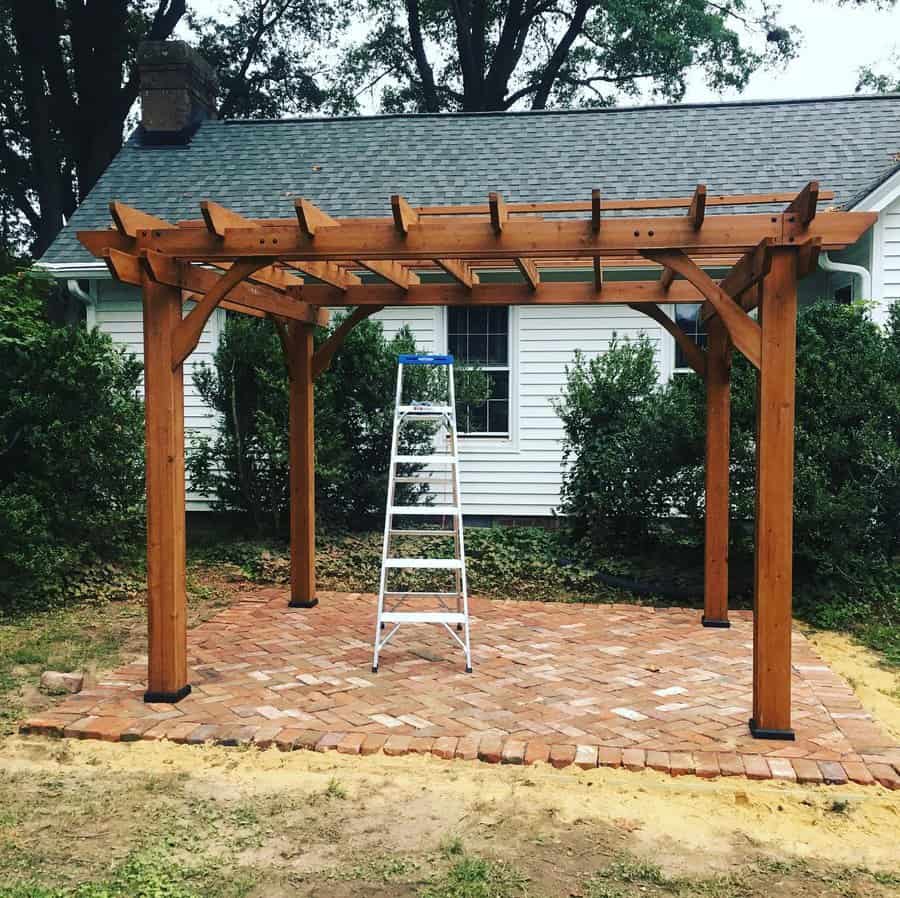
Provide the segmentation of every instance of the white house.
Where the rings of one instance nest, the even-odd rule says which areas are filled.
[[[183,44],[166,44],[143,52],[142,122],[40,262],[86,303],[88,320],[140,357],[143,348],[139,290],[119,284],[79,245],[74,232],[109,225],[108,203],[115,198],[170,221],[199,217],[199,201],[211,198],[251,218],[279,218],[293,197],[306,196],[334,215],[386,215],[390,194],[401,193],[415,204],[484,202],[488,190],[499,190],[512,202],[582,199],[586,183],[610,198],[688,197],[702,181],[713,195],[797,190],[814,178],[835,196],[822,205],[879,212],[877,223],[854,247],[820,261],[821,269],[801,282],[801,302],[823,297],[872,300],[872,317],[884,322],[889,304],[900,298],[900,95],[864,95],[838,98],[588,110],[218,122],[210,117],[211,75],[206,64]],[[668,379],[679,367],[672,339],[653,322],[625,305],[512,307],[505,309],[393,308],[377,315],[388,335],[408,323],[422,350],[455,352],[493,372],[494,399],[466,421],[462,463],[463,498],[468,518],[549,516],[559,503],[562,428],[552,406],[576,350],[589,354],[604,353],[612,336],[646,333],[656,342],[661,376]],[[227,312],[216,312],[186,367],[185,410],[188,431],[214,429],[214,413],[195,395],[191,365],[212,359]],[[687,329],[696,332],[695,308],[682,305],[668,310]],[[189,496],[189,509],[206,509],[202,496]]]

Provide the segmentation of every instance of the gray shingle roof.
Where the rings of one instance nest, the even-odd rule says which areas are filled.
[[[688,195],[699,181],[706,183],[711,194],[797,189],[814,177],[836,194],[835,203],[846,203],[873,188],[896,163],[900,149],[900,94],[826,99],[523,113],[398,116],[270,121],[219,121],[203,123],[187,147],[143,148],[131,138],[44,256],[45,263],[85,262],[91,259],[76,241],[75,230],[109,226],[108,201],[117,199],[169,220],[199,217],[199,201],[209,198],[253,217],[291,217],[293,197],[306,196],[334,215],[388,215],[390,194],[402,193],[414,204],[485,202],[488,190],[501,190],[508,201],[587,199],[594,186],[609,198]]]

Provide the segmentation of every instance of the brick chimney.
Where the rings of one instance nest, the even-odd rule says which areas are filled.
[[[138,62],[140,81],[141,113],[140,140],[145,146],[187,144],[202,121],[217,118],[215,101],[218,85],[214,70],[199,53],[183,41],[144,41],[138,47]]]

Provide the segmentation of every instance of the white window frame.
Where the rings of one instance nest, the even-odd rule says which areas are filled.
[[[517,306],[509,305],[508,310],[508,366],[482,366],[482,370],[503,370],[509,373],[509,388],[508,431],[507,435],[491,434],[479,435],[459,432],[460,445],[472,451],[507,452],[518,449],[519,413],[519,312]],[[447,307],[436,307],[437,315],[435,342],[437,352],[448,353],[448,331],[449,319]]]

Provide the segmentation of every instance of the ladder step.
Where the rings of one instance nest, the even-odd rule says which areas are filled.
[[[402,405],[398,407],[397,411],[401,413],[432,413],[447,414],[451,413],[453,409],[449,406],[444,406],[432,405],[425,403],[413,404],[407,405]]]
[[[430,569],[457,570],[462,569],[463,563],[460,559],[399,558],[388,558],[383,561],[385,568],[420,569]]]
[[[393,515],[439,516],[454,516],[460,514],[460,510],[457,506],[447,505],[434,505],[430,506],[392,506],[389,512]]]
[[[464,624],[466,618],[465,614],[453,612],[383,612],[380,619],[387,623],[431,623]]]
[[[448,598],[461,598],[462,594],[458,592],[422,591],[384,591],[384,597],[423,597]]]
[[[431,454],[429,455],[400,455],[395,457],[394,464],[458,464],[458,457],[454,455],[442,454]]]
[[[455,530],[446,530],[424,529],[420,530],[412,529],[392,529],[388,532],[393,536],[409,536],[416,537],[420,536],[437,537],[451,537],[455,535]]]

